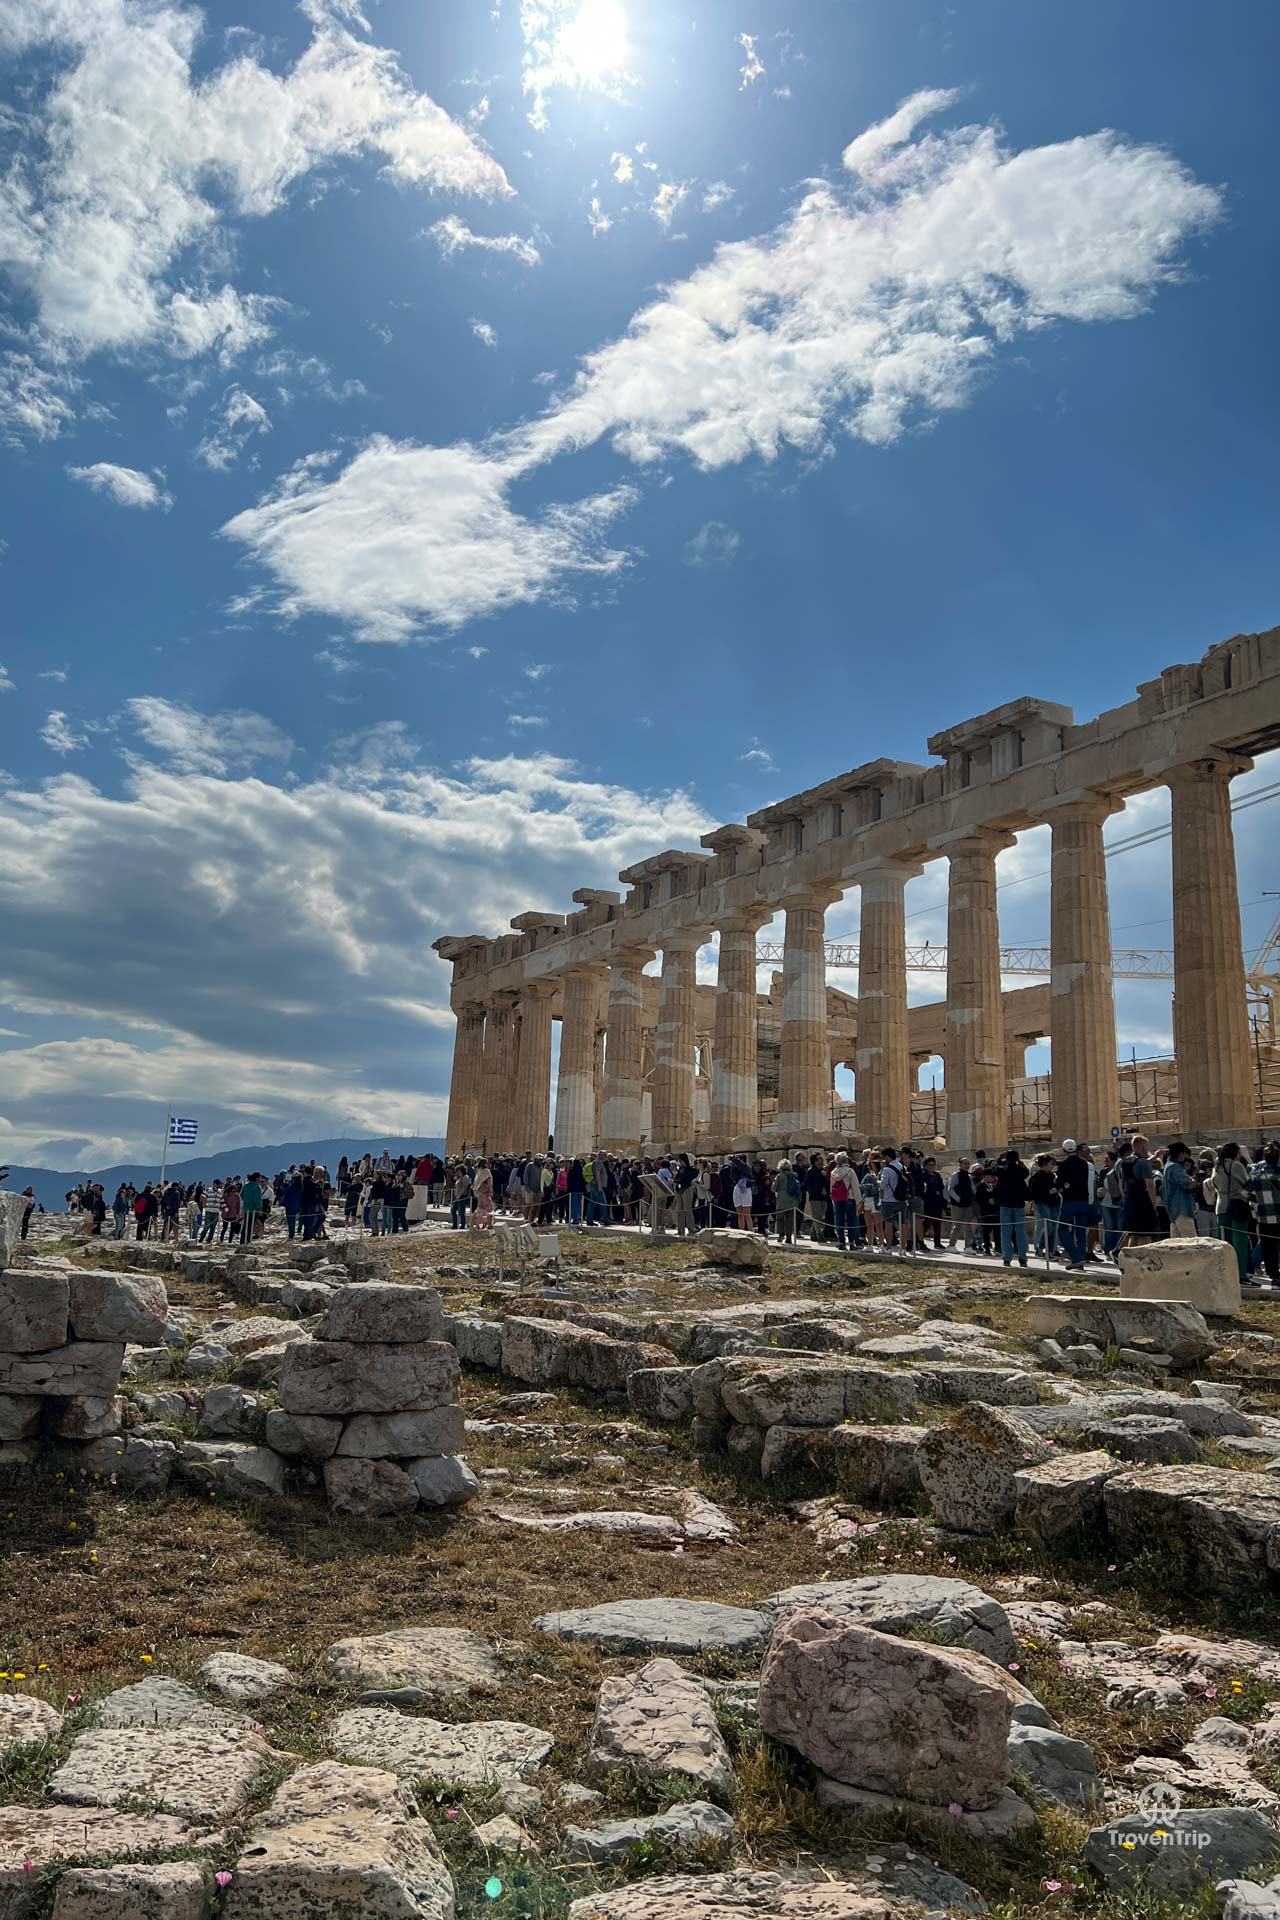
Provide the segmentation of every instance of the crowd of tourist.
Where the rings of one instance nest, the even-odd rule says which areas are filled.
[[[288,1239],[325,1239],[332,1207],[349,1226],[375,1235],[403,1233],[430,1206],[448,1205],[453,1228],[493,1226],[500,1209],[536,1225],[586,1227],[641,1223],[689,1237],[703,1227],[732,1225],[790,1245],[801,1239],[899,1254],[951,1249],[1028,1266],[1032,1257],[1080,1271],[1092,1263],[1114,1262],[1122,1247],[1165,1236],[1217,1236],[1232,1244],[1242,1279],[1264,1272],[1272,1287],[1280,1287],[1280,1141],[1270,1140],[1253,1157],[1237,1142],[1198,1152],[1179,1141],[1157,1150],[1140,1134],[1098,1151],[1068,1138],[1058,1153],[959,1156],[955,1169],[944,1175],[936,1156],[911,1145],[844,1151],[802,1150],[770,1167],[758,1156],[503,1154],[442,1160],[433,1153],[340,1160],[334,1176],[316,1161],[190,1185],[178,1180],[120,1186],[109,1205],[99,1182],[68,1193],[68,1205],[89,1215],[89,1232],[125,1238],[131,1223],[138,1239],[245,1244],[261,1236],[274,1212],[282,1217]]]
[[[788,1244],[805,1237],[845,1248],[869,1247],[899,1254],[947,1248],[1027,1266],[1032,1255],[1080,1272],[1090,1263],[1114,1262],[1122,1247],[1165,1236],[1208,1235],[1231,1242],[1243,1277],[1263,1267],[1272,1285],[1280,1286],[1280,1140],[1268,1142],[1253,1160],[1237,1142],[1197,1154],[1180,1141],[1156,1150],[1140,1135],[1116,1141],[1096,1155],[1086,1143],[1064,1140],[1061,1154],[1039,1153],[1029,1165],[1014,1147],[993,1158],[984,1151],[965,1157],[945,1177],[935,1156],[911,1145],[848,1152],[801,1151],[769,1168],[759,1156],[727,1155],[715,1161],[680,1155],[639,1158],[602,1153],[571,1157],[551,1154],[459,1158],[446,1168],[452,1226],[491,1225],[499,1209],[515,1212],[532,1224],[586,1226],[643,1222],[687,1236],[708,1225],[733,1225]]]

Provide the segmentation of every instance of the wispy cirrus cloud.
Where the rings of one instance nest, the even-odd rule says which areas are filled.
[[[150,474],[134,469],[103,461],[84,466],[71,466],[67,470],[70,477],[109,497],[121,506],[168,511],[174,499],[161,482]]]
[[[448,259],[470,250],[508,256],[527,266],[538,266],[543,258],[537,247],[517,234],[487,235],[475,232],[456,215],[449,215],[433,224],[426,234],[435,242],[442,256]]]

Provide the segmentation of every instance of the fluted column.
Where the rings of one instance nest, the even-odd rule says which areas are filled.
[[[640,1145],[642,1129],[644,968],[653,957],[651,949],[616,949],[610,962],[601,1129],[601,1144],[614,1152],[635,1153]]]
[[[780,1042],[778,1131],[785,1135],[827,1132],[831,1128],[830,1065],[827,1014],[825,953],[825,912],[837,894],[808,892],[786,898]]]
[[[1229,781],[1254,763],[1244,756],[1220,752],[1201,757],[1175,770],[1168,780],[1172,796],[1172,859],[1174,951],[1174,1026],[1183,1131],[1199,1138],[1225,1136],[1258,1124],[1258,1100],[1252,1065]]]
[[[1069,799],[1051,809],[1052,844],[1050,901],[1052,1094],[1053,1129],[1058,1136],[1096,1143],[1118,1119],[1119,1098],[1108,894],[1102,827],[1118,804],[1107,795],[1092,793]]]
[[[508,990],[494,995],[488,1006],[485,1027],[478,1126],[479,1143],[490,1153],[509,1150],[515,1141],[512,1129],[516,1040],[515,1014],[516,995]]]
[[[946,847],[949,863],[946,1035],[946,1084],[949,1146],[969,1154],[982,1145],[994,1149],[1007,1130],[1007,1085],[995,864],[997,852],[1013,844],[1012,834],[977,833]]]
[[[691,1142],[694,1135],[694,1100],[696,1029],[696,953],[704,938],[703,934],[684,931],[670,937],[663,948],[652,1099],[652,1134],[655,1145],[670,1146]]]
[[[447,1122],[446,1150],[449,1155],[461,1153],[465,1147],[475,1147],[480,1141],[479,1125],[481,1100],[486,1013],[483,1005],[477,1004],[458,1008]]]
[[[554,989],[548,982],[526,983],[519,995],[520,1032],[515,1079],[513,1131],[515,1151],[546,1152],[549,1129],[552,1038],[552,998]]]
[[[858,1129],[873,1143],[897,1145],[910,1138],[911,1094],[908,1031],[904,895],[906,882],[922,870],[919,866],[886,860],[872,862],[853,873],[862,890],[859,942],[858,1043],[856,1053],[855,1099]]]
[[[571,968],[565,975],[555,1116],[555,1152],[571,1156],[588,1153],[596,1143],[595,1040],[597,996],[602,969],[587,966]]]
[[[736,915],[721,922],[712,1055],[711,1134],[727,1142],[737,1136],[759,1134],[756,1005],[756,936],[767,914]]]

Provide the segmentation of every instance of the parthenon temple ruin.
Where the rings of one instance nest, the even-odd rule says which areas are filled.
[[[919,1063],[936,1053],[944,1059],[947,1144],[961,1153],[1011,1138],[1009,1089],[1032,1041],[1051,1042],[1053,1127],[1061,1137],[1106,1138],[1121,1110],[1103,824],[1132,795],[1165,784],[1171,793],[1176,1124],[1195,1138],[1215,1138],[1260,1124],[1261,1040],[1251,1032],[1233,840],[1231,781],[1280,743],[1280,628],[1230,639],[1140,685],[1134,700],[1078,724],[1070,707],[1023,697],[930,737],[931,766],[876,759],[702,836],[700,850],[666,849],[620,872],[626,893],[579,888],[572,913],[522,912],[500,938],[445,936],[434,947],[452,965],[455,1032],[447,1149],[542,1150],[550,1136],[553,1021],[561,1020],[554,1142],[559,1153],[835,1144],[853,1130],[873,1142],[901,1142],[925,1132],[912,1098]],[[1052,838],[1048,986],[1003,992],[995,859],[1020,831],[1048,822]],[[948,863],[946,1004],[908,1008],[905,884],[934,860]],[[853,887],[861,890],[857,1000],[826,985],[825,913]],[[781,973],[768,996],[757,993],[757,933],[779,912],[785,925]],[[840,1115],[833,1100],[833,1069],[854,1067],[855,1108]],[[696,983],[696,953],[718,934],[718,975],[714,988]]]

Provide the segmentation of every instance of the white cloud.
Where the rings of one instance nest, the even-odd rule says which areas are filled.
[[[239,386],[233,386],[224,394],[219,412],[212,417],[214,422],[195,449],[196,456],[212,469],[222,471],[234,466],[251,438],[271,431],[271,422],[264,406]]]
[[[1179,271],[1182,244],[1219,215],[1221,200],[1160,147],[1130,145],[1107,131],[1016,153],[990,127],[972,126],[904,144],[900,128],[919,108],[911,102],[863,138],[859,173],[843,185],[816,184],[770,234],[719,245],[711,259],[636,314],[625,334],[585,357],[575,380],[540,413],[481,449],[413,447],[374,440],[331,482],[298,473],[225,530],[250,544],[285,589],[285,611],[318,610],[350,621],[370,637],[405,638],[419,620],[454,626],[477,614],[560,591],[572,572],[617,572],[625,557],[600,550],[601,529],[631,497],[617,490],[523,520],[507,504],[518,475],[607,438],[619,454],[644,467],[682,451],[702,468],[826,449],[835,430],[878,446],[966,401],[1000,349],[1054,322],[1133,319]],[[593,200],[592,225],[608,224]]]
[[[736,190],[723,180],[717,180],[709,185],[704,192],[702,202],[702,210],[708,213],[713,212],[725,205],[735,197]]]
[[[736,531],[719,521],[707,521],[686,544],[684,551],[687,564],[704,568],[728,565],[734,557],[740,544],[740,536]]]
[[[593,196],[589,204],[588,223],[593,234],[602,234],[607,232],[611,229],[613,222],[603,211],[601,200],[598,196]]]
[[[61,683],[65,683],[68,679],[68,671],[64,669],[50,669],[42,671],[36,676],[40,679]]]
[[[0,663],[0,692],[14,691],[15,683],[4,665]]]
[[[541,728],[547,724],[546,716],[535,714],[510,714],[507,719],[507,726],[514,730],[533,728]]]
[[[166,511],[173,505],[172,496],[152,476],[140,471],[107,462],[99,462],[86,466],[72,466],[67,469],[70,477],[82,481],[95,491],[105,493],[119,505],[142,508],[159,508]]]
[[[279,207],[293,182],[325,162],[368,152],[382,155],[387,175],[399,184],[491,197],[511,191],[501,168],[467,130],[411,85],[392,52],[357,38],[348,26],[361,24],[357,8],[308,5],[315,34],[297,62],[279,73],[246,51],[208,68],[201,45],[202,16],[170,0],[12,0],[0,20],[0,52],[53,54],[58,69],[35,107],[24,159],[0,180],[0,266],[36,308],[38,334],[51,360],[156,342],[182,357],[219,348],[226,359],[267,334],[271,300],[202,281],[190,249],[202,247],[205,259],[226,254],[224,220],[263,217]]]
[[[286,760],[294,751],[294,742],[263,715],[248,709],[237,708],[235,712],[202,714],[189,707],[154,695],[130,698],[125,705],[137,735],[178,772],[224,774],[249,767],[261,759]]]
[[[628,154],[621,152],[614,152],[611,157],[612,176],[617,183],[622,184],[630,183],[634,176],[634,171],[632,159]]]
[[[956,90],[921,90],[908,98],[892,115],[855,138],[844,150],[841,161],[848,171],[872,182],[882,171],[886,158],[911,139],[923,121],[951,107],[959,97]]]
[[[51,710],[41,728],[41,738],[50,749],[64,757],[85,747],[87,743],[86,737],[73,731],[65,711]]]
[[[591,780],[561,758],[513,754],[444,773],[431,769],[352,765],[285,790],[256,778],[231,779],[137,765],[119,799],[65,773],[40,789],[0,793],[0,832],[11,855],[0,866],[0,1002],[63,1016],[69,1037],[5,1054],[6,1155],[56,1135],[126,1136],[132,1152],[151,1134],[155,1100],[179,1084],[203,1124],[268,1141],[297,1137],[297,1115],[316,1116],[305,1132],[441,1126],[449,1072],[448,970],[429,949],[442,932],[504,932],[512,915],[536,906],[564,912],[574,887],[615,884],[618,870],[659,846],[695,845],[711,822],[684,793],[648,794]]]
[[[510,506],[507,493],[522,471],[519,464],[463,445],[449,448],[416,447],[377,436],[331,481],[308,465],[294,470],[259,505],[236,516],[222,531],[250,546],[284,588],[282,612],[327,611],[351,623],[361,638],[406,641],[422,626],[455,627],[513,605],[563,592],[573,576],[610,576],[625,566],[627,556],[604,545],[606,528],[634,497],[626,487],[525,517]]]
[[[475,336],[486,348],[493,349],[497,347],[498,341],[496,330],[491,324],[481,319],[472,318],[469,323],[471,330]]]
[[[478,660],[488,654],[490,650],[488,648],[480,646],[472,646],[467,649],[467,652],[471,658]]]
[[[48,439],[56,437],[74,418],[74,408],[69,397],[81,384],[64,366],[42,367],[26,352],[8,351],[0,358],[0,435],[8,444],[25,438]]]
[[[546,675],[552,669],[548,663],[534,662],[524,668],[525,676],[532,680],[537,681]]]
[[[774,772],[776,767],[768,750],[762,747],[757,740],[753,740],[752,745],[738,757],[744,762],[751,763],[757,763],[763,771]]]
[[[661,184],[651,204],[651,211],[660,224],[669,228],[676,212],[683,201],[687,190],[684,184],[672,182]]]
[[[467,249],[475,249],[507,255],[528,266],[535,266],[541,263],[541,254],[533,244],[516,234],[489,236],[476,233],[456,215],[449,215],[434,224],[427,232],[434,239],[443,257],[450,258]]]
[[[744,90],[765,76],[766,70],[757,52],[756,37],[744,32],[737,36],[738,43],[743,50],[744,62],[740,71],[740,90]]]

